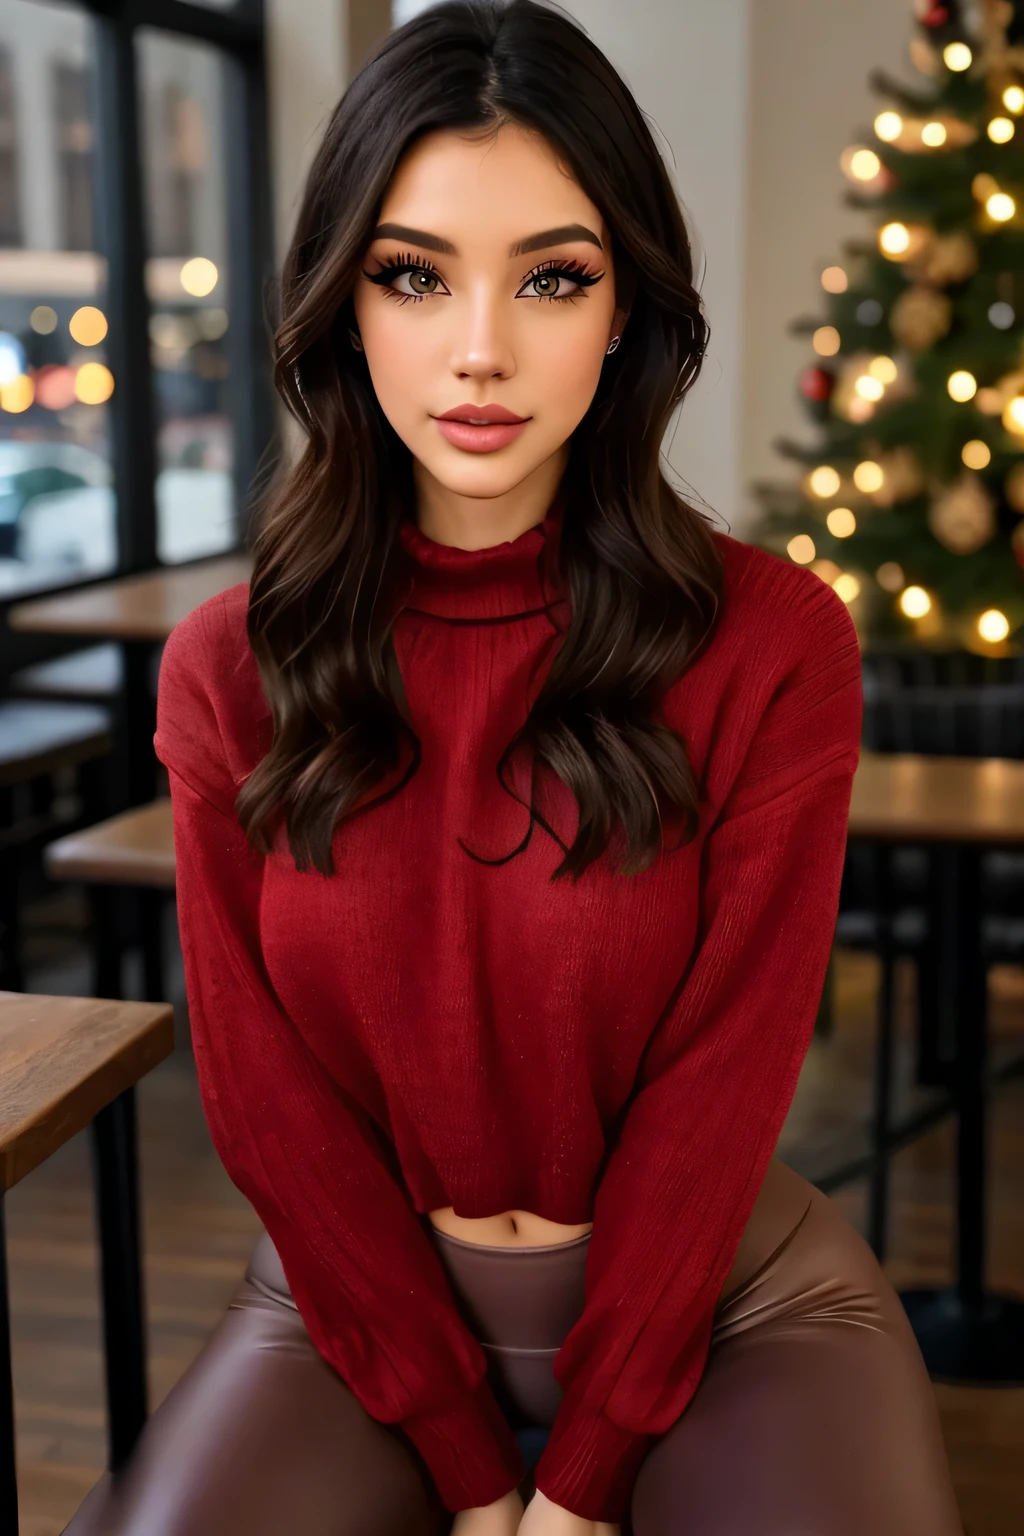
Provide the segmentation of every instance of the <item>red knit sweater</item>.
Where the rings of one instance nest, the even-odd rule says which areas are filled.
[[[558,555],[559,508],[515,540],[473,553],[436,544],[408,521],[400,536],[416,565],[410,593],[396,620],[395,648],[423,758],[405,788],[335,830],[335,877],[296,872],[281,830],[267,859],[250,848],[232,809],[240,785],[271,744],[271,721],[245,631],[247,584],[200,605],[169,637],[160,673],[156,751],[171,773],[181,940],[200,1090],[217,1153],[270,1232],[310,1337],[374,1419],[399,1426],[419,1449],[449,1510],[491,1503],[516,1485],[524,1470],[517,1444],[485,1381],[485,1354],[457,1312],[423,1213],[449,1204],[466,1219],[522,1208],[559,1223],[591,1222],[585,1308],[554,1362],[564,1401],[534,1476],[546,1497],[588,1519],[621,1520],[644,1452],[685,1410],[705,1366],[713,1311],[783,1123],[812,1030],[833,936],[862,713],[858,635],[843,603],[814,573],[718,533],[726,586],[716,633],[700,661],[667,692],[662,717],[684,735],[703,801],[698,839],[631,878],[594,863],[578,883],[548,881],[563,851],[497,781],[496,760],[538,691],[555,632],[543,604],[566,593],[541,589],[536,556],[546,539]],[[558,778],[538,767],[534,801],[567,847],[575,835],[577,802]],[[529,804],[529,768],[506,775]]]

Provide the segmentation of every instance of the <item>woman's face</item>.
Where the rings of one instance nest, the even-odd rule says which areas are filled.
[[[611,338],[619,333],[624,319],[616,310],[610,235],[599,212],[539,134],[506,125],[485,140],[446,130],[426,135],[401,160],[386,196],[354,290],[354,308],[372,382],[384,414],[415,458],[418,484],[425,474],[457,497],[501,497],[558,456],[567,457],[567,441],[592,402]],[[510,425],[474,426],[486,407],[497,407],[515,419]]]

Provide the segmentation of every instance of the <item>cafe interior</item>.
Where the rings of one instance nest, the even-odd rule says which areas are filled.
[[[566,4],[625,74],[656,130],[699,244],[698,278],[712,327],[709,357],[663,449],[677,485],[726,532],[811,568],[846,601],[861,640],[864,718],[834,942],[812,1040],[776,1154],[835,1201],[877,1256],[904,1304],[932,1379],[957,1497],[969,1536],[1016,1536],[1024,1527],[1024,530],[1023,364],[971,341],[970,324],[1011,346],[1024,274],[1024,242],[1012,243],[1014,162],[997,157],[1024,121],[1024,30],[1012,5],[820,0],[582,0]],[[290,236],[304,173],[334,104],[378,40],[426,6],[401,0],[0,0],[0,1169],[0,1531],[58,1536],[102,1473],[125,1464],[145,1422],[202,1349],[244,1270],[260,1221],[215,1154],[199,1097],[175,904],[175,853],[168,779],[153,744],[162,648],[195,608],[250,577],[253,486],[292,431],[272,387],[266,302]],[[955,465],[908,410],[903,435],[876,424],[908,397],[914,372],[942,394]],[[916,219],[886,208],[906,165],[915,171]],[[954,178],[966,176],[974,198],[956,226]],[[994,276],[983,252],[1007,239]]]

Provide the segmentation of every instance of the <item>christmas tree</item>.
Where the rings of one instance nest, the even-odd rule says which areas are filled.
[[[798,386],[820,438],[811,446],[780,438],[772,446],[806,470],[793,490],[759,486],[764,512],[753,541],[812,568],[848,602],[863,639],[875,648],[903,644],[995,654],[1018,654],[1024,647],[1024,1],[979,0],[973,5],[917,0],[910,58],[926,80],[914,91],[877,70],[869,81],[880,107],[869,135],[843,152],[842,169],[853,184],[845,200],[873,215],[874,237],[845,245],[846,260],[822,272],[823,314],[794,322],[792,331],[810,336],[815,355]]]

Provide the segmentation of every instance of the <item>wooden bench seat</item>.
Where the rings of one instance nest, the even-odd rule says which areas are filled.
[[[29,857],[35,857],[42,840],[66,826],[69,818],[59,814],[53,796],[53,775],[62,769],[75,768],[81,771],[111,754],[115,745],[111,712],[97,705],[9,699],[0,701],[0,988],[22,991],[24,978],[21,950],[21,875]]]
[[[112,720],[109,710],[97,705],[10,699],[0,701],[0,787],[6,787],[109,752],[113,749]]]
[[[58,839],[44,850],[44,866],[51,879],[84,881],[90,883],[118,884],[173,889],[175,882],[175,866],[171,801],[164,797]]]
[[[123,686],[123,657],[121,648],[115,641],[91,646],[51,659],[22,667],[11,675],[9,685],[13,693],[37,697],[78,700],[112,699]]]
[[[162,916],[168,894],[175,889],[175,866],[172,813],[170,797],[162,797],[55,840],[44,849],[42,863],[53,881],[81,881],[88,887],[93,920],[94,991],[98,997],[122,997],[122,965],[125,951],[134,944],[141,944],[146,997],[154,1002],[165,998]],[[131,911],[126,911],[127,888],[132,888]]]

